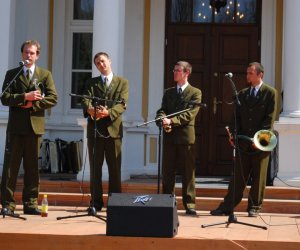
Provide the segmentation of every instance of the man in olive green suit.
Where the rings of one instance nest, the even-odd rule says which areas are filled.
[[[195,119],[199,109],[199,105],[194,106],[190,104],[191,102],[200,103],[202,95],[201,90],[190,85],[188,79],[192,71],[192,67],[188,62],[180,61],[176,63],[173,71],[174,73],[174,80],[177,84],[177,86],[167,89],[164,94],[161,107],[157,112],[156,119],[162,119],[161,122],[165,130],[163,136],[163,155],[162,164],[163,186],[163,193],[168,194],[174,194],[176,173],[179,172],[182,176],[182,190],[183,204],[186,210],[186,214],[191,215],[196,215],[195,204],[196,195],[195,188],[195,154],[194,150],[195,136]],[[186,109],[190,109],[188,111],[166,118],[166,116]],[[172,128],[170,132],[166,132],[168,128]]]
[[[40,54],[40,44],[34,40],[28,40],[23,43],[21,47],[22,59],[24,60],[20,63],[20,67],[7,71],[2,88],[3,94],[1,97],[2,104],[9,107],[9,114],[6,137],[6,142],[1,187],[1,196],[2,212],[9,214],[13,214],[16,206],[14,196],[17,178],[22,159],[23,159],[24,177],[24,184],[22,197],[24,214],[40,215],[40,211],[38,208],[39,180],[38,158],[41,138],[45,131],[45,110],[54,106],[57,102],[57,95],[55,85],[51,74],[48,70],[38,67],[35,63]]]
[[[248,182],[249,175],[252,177],[252,184],[248,198],[248,207],[247,209],[249,217],[256,217],[261,209],[263,201],[267,178],[267,174],[270,152],[258,150],[250,140],[246,140],[242,138],[238,140],[237,151],[237,156],[234,179],[230,181],[227,194],[222,202],[217,209],[211,211],[211,215],[230,215],[243,198],[243,192]],[[264,68],[259,62],[253,62],[248,65],[247,72],[247,80],[250,86],[240,91],[238,97],[241,105],[237,107],[237,134],[252,138],[257,131],[262,130],[271,130],[276,116],[277,98],[277,91],[273,88],[263,82]]]
[[[111,67],[111,61],[109,55],[104,52],[99,52],[94,57],[94,63],[99,71],[100,75],[89,80],[86,85],[83,93],[87,96],[99,98],[98,99],[88,98],[84,98],[82,101],[84,116],[88,117],[87,134],[88,145],[90,164],[90,191],[92,196],[91,205],[97,211],[101,211],[103,205],[102,172],[102,168],[105,157],[108,166],[109,178],[109,193],[121,193],[121,150],[123,133],[122,114],[126,109],[126,105],[128,98],[128,80],[113,74]],[[96,130],[94,129],[95,121],[96,119]]]

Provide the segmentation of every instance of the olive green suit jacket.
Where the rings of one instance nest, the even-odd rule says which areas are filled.
[[[1,98],[2,105],[9,106],[9,115],[7,131],[14,134],[27,134],[32,132],[32,129],[36,135],[41,135],[45,133],[45,110],[55,106],[57,102],[57,94],[52,75],[48,70],[36,66],[31,80],[29,82],[24,75],[20,67],[12,69],[6,72],[6,74],[3,85],[2,91],[6,90]],[[44,96],[42,100],[37,101],[33,101],[33,107],[28,109],[20,107],[26,104],[25,97],[25,93],[39,89]],[[19,74],[8,89],[6,88],[11,80],[17,75],[20,70]]]
[[[102,79],[100,76],[92,78],[88,81],[83,91],[84,95],[91,97],[98,97],[99,99],[97,105],[107,106],[109,114],[109,116],[101,119],[97,120],[96,124],[97,128],[101,135],[109,136],[112,138],[123,138],[123,130],[122,115],[126,108],[126,104],[128,100],[128,89],[129,87],[128,80],[118,76],[114,75],[110,84],[108,88],[104,86]],[[87,111],[88,108],[93,107],[94,100],[87,98],[83,98],[82,103],[84,116],[88,117],[87,136],[88,138],[92,138],[94,135],[94,122],[88,114]]]
[[[264,83],[263,83],[255,97],[250,96],[250,88],[246,88],[240,91],[238,96],[240,101],[241,105],[237,107],[237,131],[239,135],[244,135],[252,138],[257,131],[262,130],[268,130],[272,129],[273,125],[276,115],[277,99],[278,97],[276,89]]]
[[[200,107],[190,105],[189,102],[201,103],[202,94],[201,90],[192,86],[189,84],[183,92],[181,96],[177,93],[177,87],[173,87],[166,90],[163,97],[161,108],[157,112],[156,119],[187,109],[191,109],[175,116],[168,117],[172,120],[172,131],[169,133],[164,132],[164,143],[185,144],[195,144],[195,129],[194,127],[195,123],[195,119]]]

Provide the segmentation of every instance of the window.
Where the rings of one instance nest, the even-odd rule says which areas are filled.
[[[81,95],[83,92],[84,83],[92,76],[91,70],[92,68],[92,33],[73,33],[73,37],[72,60],[72,93],[77,93],[75,94]],[[71,104],[71,108],[81,108],[80,102],[80,98],[72,98]]]
[[[256,23],[256,10],[257,0],[171,0],[171,22],[174,23],[238,23],[243,24]]]
[[[74,2],[73,7],[74,5],[73,18],[75,20],[93,20],[94,6],[94,0],[74,0]]]
[[[88,79],[92,77],[92,65],[93,57],[92,59],[93,37],[92,28],[93,24],[94,0],[73,0],[73,8],[72,19],[70,25],[70,31],[72,47],[71,56],[72,60],[71,67],[72,65],[71,74],[71,92],[74,94],[80,95],[83,93],[83,89],[84,85]],[[71,109],[81,109],[80,98],[71,98]]]

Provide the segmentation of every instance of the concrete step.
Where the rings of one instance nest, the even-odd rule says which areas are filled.
[[[56,206],[61,206],[88,207],[90,199],[90,194],[68,193],[51,193],[47,192],[49,205]],[[300,214],[300,200],[265,199],[263,205],[262,212],[267,213],[272,213],[295,214]],[[222,198],[208,197],[196,197],[196,209],[198,210],[209,211],[216,208],[220,203],[223,199]],[[236,207],[235,212],[245,212],[247,208],[247,198],[243,198],[240,204]],[[184,210],[181,197],[177,195],[176,199],[177,203],[177,208],[180,210]],[[22,204],[21,192],[16,192],[15,197],[18,204]],[[107,206],[108,196],[107,194],[104,194],[104,199],[105,207]],[[41,202],[44,193],[42,191],[40,194],[39,201]],[[133,196],[143,194],[147,193],[133,193],[132,192]]]
[[[79,193],[77,194],[85,193],[89,193],[89,182],[72,181],[54,180],[56,181],[46,180],[41,180],[40,187],[40,191],[46,193]],[[267,186],[265,192],[265,199],[300,200],[300,188],[290,187],[281,187]],[[146,181],[144,182],[122,182],[122,191],[126,193],[144,193],[148,194],[153,193],[158,193],[157,183]],[[196,193],[197,197],[209,197],[222,198],[226,195],[227,191],[227,186],[225,185],[221,187],[210,185],[205,186],[200,186],[196,187]],[[177,196],[181,196],[181,185],[176,183],[176,189],[175,191]],[[17,182],[17,187],[16,191],[22,191],[23,183],[21,179]],[[103,187],[104,193],[108,193],[108,183],[103,181]],[[248,198],[249,186],[245,189],[244,198]],[[160,192],[162,191],[162,187],[160,185]]]
[[[63,206],[74,206],[76,207],[89,206],[90,197],[89,188],[89,183],[87,182],[56,180],[41,180],[40,189],[40,195],[39,200],[41,201],[43,194],[47,192],[50,205]],[[281,213],[300,214],[300,188],[282,187],[267,187],[262,212],[269,213]],[[227,189],[226,185],[222,187],[208,186],[206,187],[197,187],[197,195],[196,204],[197,210],[201,210],[208,211],[216,208],[226,195]],[[122,183],[122,193],[143,194],[153,194],[157,193],[157,184],[150,180],[151,181],[125,182]],[[235,211],[240,212],[246,211],[247,205],[247,198],[249,187],[245,191],[243,200],[238,206]],[[17,186],[15,197],[18,204],[22,204],[21,192],[23,185],[22,180],[19,180]],[[184,209],[182,203],[180,185],[176,185],[176,197],[178,210]],[[105,195],[104,196],[105,207],[108,199],[107,191],[108,189],[108,183],[104,181],[103,186]],[[160,191],[162,190],[160,186]]]

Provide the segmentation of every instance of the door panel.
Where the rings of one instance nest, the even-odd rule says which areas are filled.
[[[216,109],[210,109],[209,128],[210,131],[209,136],[210,146],[208,164],[208,172],[213,175],[226,175],[230,174],[232,165],[232,149],[228,141],[228,136],[225,127],[231,124],[235,104],[233,101],[235,93],[235,89],[238,91],[247,86],[246,77],[246,69],[249,62],[259,60],[259,55],[258,36],[259,32],[257,27],[247,27],[231,26],[227,27],[221,26],[214,26],[212,33],[213,45],[211,54],[212,60],[211,70],[216,73],[211,75],[211,87],[210,91],[212,95],[212,107]],[[228,71],[233,73],[232,81],[233,85],[225,75]]]
[[[182,60],[190,62],[193,68],[189,81],[192,85],[202,90],[202,102],[207,103],[209,99],[209,91],[206,86],[209,85],[209,76],[210,46],[209,44],[210,38],[209,26],[196,27],[198,28],[186,25],[177,26],[170,26],[168,30],[166,52],[166,57],[165,88],[167,88],[175,85],[173,78],[173,74],[172,69],[177,61]],[[203,126],[207,127],[209,117],[206,109],[200,109],[200,111],[196,118],[196,156],[197,174],[205,175],[206,168],[200,167],[203,163],[208,161],[208,147],[205,146],[207,138],[203,133],[207,133],[207,130]]]
[[[232,85],[225,75],[228,71],[233,73],[233,80],[237,91],[247,86],[246,79],[246,68],[249,62],[254,61],[259,61],[260,56],[259,40],[259,28],[254,25],[241,26],[233,25],[213,25],[209,24],[193,25],[181,24],[171,25],[167,25],[166,46],[166,55],[165,88],[174,86],[172,69],[177,61],[182,60],[190,62],[193,68],[189,81],[192,85],[201,89],[202,93],[202,102],[208,105],[207,109],[201,109],[197,117],[196,126],[196,171],[197,175],[205,176],[216,175],[230,175],[232,163],[232,149],[228,142],[228,137],[225,127],[230,124],[232,117],[234,105],[232,103],[234,93]]]

